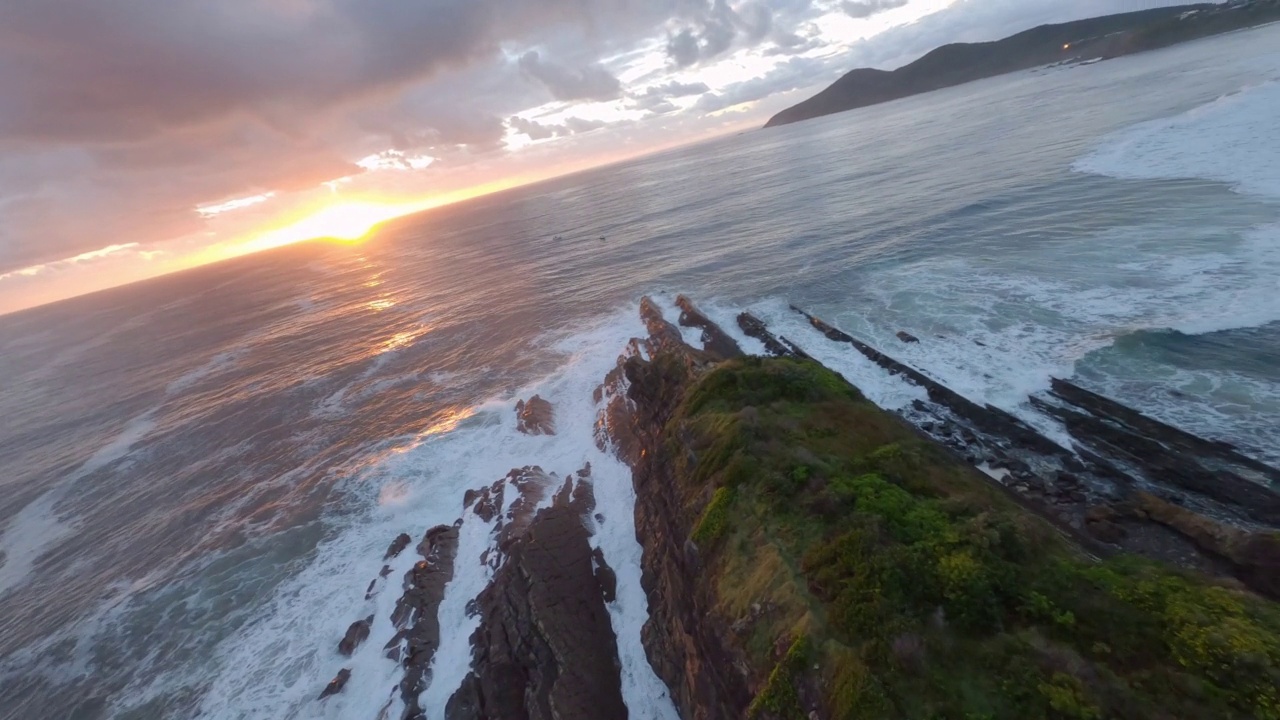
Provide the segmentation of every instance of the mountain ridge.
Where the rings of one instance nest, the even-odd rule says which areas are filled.
[[[1280,0],[1239,0],[1228,4],[1194,4],[1096,17],[1064,23],[1043,25],[994,41],[942,45],[908,64],[891,71],[868,68],[853,69],[814,96],[773,115],[764,127],[769,128],[877,104],[1039,66],[1111,59],[1280,20]]]

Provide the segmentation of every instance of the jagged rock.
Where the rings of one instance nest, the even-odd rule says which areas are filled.
[[[404,720],[423,720],[418,697],[428,684],[430,663],[439,644],[440,633],[438,611],[447,584],[452,578],[458,540],[458,528],[456,524],[452,526],[440,525],[427,531],[417,549],[422,558],[404,577],[404,593],[397,601],[390,619],[398,632],[385,647],[387,657],[404,664],[405,672],[400,684],[401,696],[405,704]]]
[[[646,316],[642,304],[642,314],[651,333],[647,344],[652,348],[666,348],[666,352],[650,352],[651,361],[631,352],[621,357],[615,384],[604,391],[611,399],[600,420],[607,436],[598,439],[600,447],[610,449],[632,467],[636,499],[636,534],[643,546],[642,583],[649,601],[650,616],[642,630],[642,642],[654,671],[667,685],[680,716],[686,720],[716,720],[743,717],[751,698],[741,659],[729,648],[730,624],[716,617],[707,589],[701,585],[702,569],[696,546],[688,540],[696,519],[680,500],[678,478],[659,450],[666,446],[661,436],[663,427],[682,398],[683,391],[705,368],[705,354],[684,344],[668,342],[672,331],[663,326],[660,316]],[[762,323],[746,315],[738,317],[744,331],[770,345]],[[774,340],[781,356],[797,357],[783,342]]]
[[[517,417],[517,428],[520,432],[530,435],[555,435],[554,411],[550,402],[536,394],[527,401],[518,401],[515,408]]]
[[[1158,421],[1108,398],[1061,379],[1053,379],[1050,396],[1072,407],[1067,407],[1032,398],[1033,405],[1061,421],[1076,440],[1096,451],[1089,460],[1102,460],[1096,455],[1106,454],[1136,468],[1150,481],[1166,487],[1172,485],[1225,504],[1259,522],[1275,526],[1280,524],[1280,494],[1268,487],[1280,482],[1280,471],[1239,453],[1230,444],[1203,439]],[[1250,480],[1250,476],[1265,479],[1265,484]]]
[[[676,299],[676,304],[682,311],[678,321],[681,326],[690,327],[699,327],[702,331],[701,339],[704,345],[704,350],[721,359],[740,357],[743,353],[737,343],[730,337],[715,323],[708,318],[696,308],[690,299],[683,295],[679,295]]]
[[[383,558],[384,562],[398,556],[408,545],[411,541],[411,536],[407,533],[402,533],[394,539],[388,548]]]
[[[607,603],[612,603],[616,599],[617,589],[617,577],[615,571],[608,565],[600,548],[596,548],[593,552],[593,557],[595,561],[595,575],[600,585],[603,600]]]
[[[446,705],[446,720],[479,720],[485,718],[525,718],[532,720],[583,718],[618,720],[628,717],[621,695],[620,662],[599,579],[592,565],[592,553],[580,506],[571,483],[556,496],[561,503],[538,513],[524,533],[511,542],[507,559],[478,600],[482,622],[473,637],[473,672]]]
[[[785,357],[808,358],[800,349],[784,339],[780,339],[769,332],[765,323],[749,313],[743,312],[737,316],[737,321],[740,328],[747,336],[754,338],[763,343],[768,354],[777,357]]]
[[[920,341],[918,338],[905,331],[898,331],[895,336],[901,341],[905,343],[919,343]]]
[[[350,678],[351,674],[351,670],[343,667],[337,674],[327,685],[320,694],[318,699],[323,700],[331,696],[341,692]]]
[[[374,617],[370,614],[367,618],[354,622],[350,625],[343,638],[339,643],[338,648],[338,652],[345,656],[351,656],[356,648],[368,638]]]

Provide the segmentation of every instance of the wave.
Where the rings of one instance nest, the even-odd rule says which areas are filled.
[[[1135,125],[1109,136],[1097,150],[1072,164],[1076,171],[1126,179],[1201,179],[1227,183],[1240,193],[1280,199],[1280,146],[1274,140],[1280,136],[1280,82],[1270,81],[1229,94],[1178,115]]]
[[[411,567],[416,556],[407,551],[393,561],[389,580],[367,601],[364,594],[371,578],[377,578],[387,543],[402,531],[417,537],[430,527],[464,517],[455,572],[440,608],[441,634],[432,680],[420,700],[429,717],[442,717],[444,705],[466,673],[470,660],[470,636],[477,623],[466,608],[490,578],[478,555],[493,541],[491,528],[461,507],[465,490],[487,485],[519,467],[536,464],[559,475],[591,464],[598,517],[592,540],[618,575],[617,599],[607,607],[618,641],[625,700],[636,720],[676,720],[666,689],[649,666],[639,635],[648,614],[647,600],[640,585],[640,548],[635,536],[630,468],[594,445],[596,407],[592,394],[631,337],[644,334],[634,305],[602,317],[591,326],[545,336],[536,352],[562,359],[555,372],[513,393],[455,410],[453,422],[436,424],[413,441],[369,457],[341,483],[342,502],[325,517],[326,536],[315,552],[266,598],[253,618],[214,646],[206,662],[168,671],[146,687],[118,695],[129,703],[114,710],[123,713],[180,696],[186,688],[201,688],[197,715],[213,718],[375,717],[391,701],[391,716],[398,716],[400,666],[383,655],[383,645],[395,634],[389,618],[398,594],[397,580]],[[557,435],[528,437],[515,430],[515,400],[537,393],[555,405]],[[337,655],[336,644],[351,621],[373,614],[375,619],[369,638],[350,659]],[[319,704],[317,694],[342,666],[352,669],[352,679],[343,692]]]

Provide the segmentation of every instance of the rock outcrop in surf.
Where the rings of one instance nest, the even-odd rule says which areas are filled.
[[[596,445],[630,467],[647,619],[640,633],[644,653],[683,720],[989,717],[1268,717],[1280,673],[1280,533],[1276,532],[1277,471],[1225,445],[1185,433],[1063,379],[1028,401],[1060,421],[1071,443],[1067,448],[1009,412],[976,402],[797,307],[815,333],[796,342],[746,312],[736,318],[741,333],[762,343],[769,357],[748,357],[734,338],[682,295],[678,325],[701,330],[696,349],[647,297],[639,305],[646,336],[631,340],[596,391]],[[443,708],[444,720],[607,720],[636,716],[624,703],[620,654],[607,604],[617,601],[618,575],[592,537],[599,528],[592,468],[587,464],[562,476],[531,464],[465,493],[461,519],[426,531],[389,620],[397,632],[383,650],[403,671],[386,709],[399,697],[403,720],[426,718],[418,699],[430,685],[441,638],[439,607],[463,562],[492,576],[471,603],[470,668]],[[843,377],[819,365],[800,344],[836,342],[924,391],[925,398],[894,414],[876,407]],[[551,404],[536,396],[517,406],[522,432],[546,432]],[[338,650],[356,653],[378,618],[353,622]],[[490,539],[483,550],[460,551],[460,529],[479,522]],[[393,563],[412,541],[406,533],[392,541],[384,559]],[[320,697],[339,693],[353,676],[345,667]],[[365,599],[381,591],[375,578]]]
[[[472,637],[473,655],[472,670],[447,705],[446,720],[479,720],[489,718],[524,718],[540,720],[578,718],[625,719],[628,712],[623,702],[616,642],[605,606],[607,566],[597,567],[584,520],[594,507],[589,483],[570,477],[557,493],[551,506],[538,511],[523,530],[510,536],[493,582],[476,601],[482,624]]]

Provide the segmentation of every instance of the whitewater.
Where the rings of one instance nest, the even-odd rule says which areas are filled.
[[[463,494],[531,464],[561,478],[590,462],[597,505],[591,540],[618,575],[618,597],[606,607],[618,641],[625,700],[634,719],[674,720],[676,713],[640,642],[646,616],[629,469],[595,443],[596,389],[632,337],[644,335],[635,307],[649,294],[674,318],[674,295],[686,292],[749,352],[762,348],[736,330],[735,315],[746,309],[856,384],[882,408],[905,409],[924,392],[819,336],[789,306],[803,307],[977,401],[1007,409],[1056,438],[1061,431],[1026,402],[1054,377],[1066,377],[1200,435],[1228,441],[1262,460],[1280,460],[1280,144],[1280,29],[1271,27],[1087,66],[1011,75],[787,127],[724,139],[488,197],[391,223],[364,245],[294,247],[0,319],[0,366],[8,383],[0,402],[0,554],[0,718],[356,718],[399,717],[399,667],[383,654],[401,578],[417,557],[403,552],[366,600],[391,539],[462,519],[455,573],[440,608],[441,643],[420,705],[436,718],[467,672],[476,617],[467,608],[492,576],[479,557],[494,541],[493,526],[463,507]],[[556,406],[556,435],[519,434],[514,403],[535,393]],[[374,615],[370,638],[346,659],[335,648],[351,621]],[[344,666],[353,676],[343,693],[320,702],[319,691]]]

